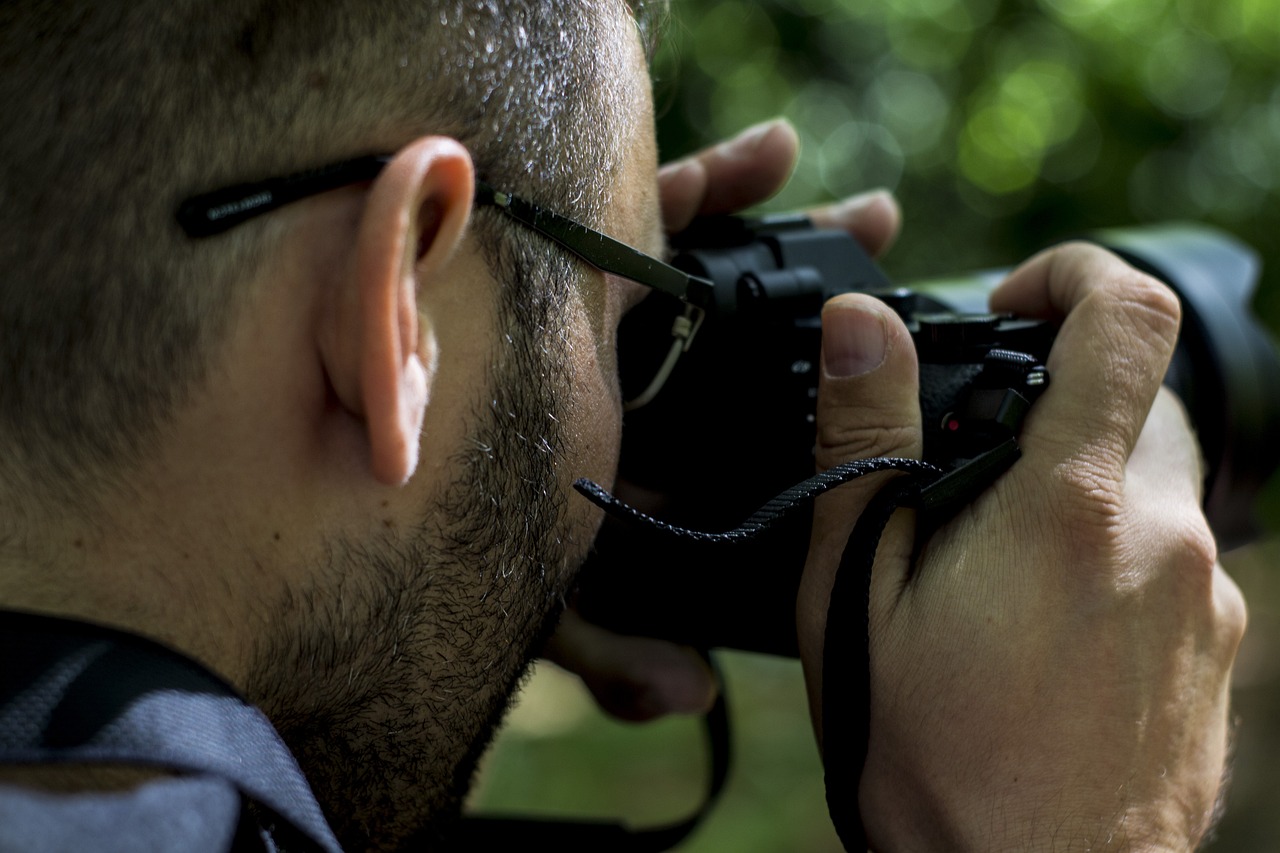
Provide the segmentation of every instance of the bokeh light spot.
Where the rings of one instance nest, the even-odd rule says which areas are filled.
[[[935,147],[949,122],[951,111],[949,99],[933,79],[922,73],[903,71],[890,71],[879,76],[872,85],[869,98],[876,119],[892,132],[908,155],[926,151]]]
[[[1170,0],[1040,0],[1040,5],[1052,15],[1078,32],[1087,33],[1094,38],[1104,38],[1111,40],[1148,36],[1159,20],[1170,13]]]
[[[886,29],[892,49],[896,56],[909,65],[923,69],[943,69],[953,67],[968,50],[974,30],[974,22],[966,6],[953,0],[891,0],[887,7]]]
[[[1181,31],[1168,34],[1156,42],[1146,54],[1142,76],[1144,89],[1154,102],[1168,114],[1183,117],[1194,117],[1215,108],[1225,95],[1231,78],[1231,68],[1221,50],[1212,42]]]
[[[901,147],[893,135],[882,125],[851,121],[838,128],[824,140],[817,153],[819,179],[827,195],[840,196],[874,187],[892,189],[897,186],[902,174],[904,158]]]
[[[756,4],[732,0],[723,0],[700,19],[694,31],[695,42],[700,48],[692,54],[700,68],[713,78],[739,70],[745,65],[774,65],[778,49],[779,36],[773,23]]]
[[[965,125],[959,144],[958,163],[962,175],[972,183],[992,193],[1007,193],[1022,189],[1036,180],[1049,148],[1070,138],[1079,126],[1083,110],[1079,82],[1072,67],[1053,61],[1031,60],[1024,63],[977,93],[974,107]]]

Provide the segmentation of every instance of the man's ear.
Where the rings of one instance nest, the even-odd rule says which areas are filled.
[[[357,236],[354,282],[344,282],[332,322],[337,324],[325,353],[326,366],[339,399],[347,409],[363,417],[370,449],[372,471],[378,480],[389,485],[405,483],[417,468],[420,433],[435,371],[436,353],[434,330],[419,327],[418,295],[444,267],[464,233],[473,202],[474,178],[471,156],[457,140],[441,137],[424,137],[401,149],[370,186]]]

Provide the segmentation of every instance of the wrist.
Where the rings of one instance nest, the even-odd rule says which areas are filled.
[[[1043,851],[1047,853],[1120,853],[1127,850],[1148,853],[1189,853],[1196,850],[1213,823],[1213,809],[1197,814],[1183,798],[1175,795],[1139,803],[1130,800],[1131,785],[1121,786],[1112,797],[1089,796],[1085,791],[1037,791],[1014,780],[1009,792],[998,792],[979,784],[970,786],[960,799],[942,796],[924,786],[899,787],[892,801],[870,793],[864,776],[860,799],[869,848],[880,853],[903,851],[973,851],[979,853]]]
[[[987,815],[986,828],[916,824],[910,827],[888,828],[881,826],[874,833],[868,829],[868,848],[876,853],[897,853],[901,851],[921,851],[990,853],[1130,853],[1135,850],[1144,853],[1191,853],[1200,847],[1196,840],[1171,840],[1177,834],[1150,827],[1132,826],[1125,821],[1065,820],[1056,823],[1046,816],[1039,820],[1010,824],[1002,823],[999,813]]]

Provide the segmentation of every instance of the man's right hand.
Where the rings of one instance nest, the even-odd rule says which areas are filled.
[[[911,580],[906,579],[913,532],[909,513],[899,513],[885,533],[873,572],[870,613],[872,735],[858,799],[869,839],[876,850],[1192,849],[1212,822],[1227,753],[1229,672],[1246,622],[1242,595],[1217,563],[1215,545],[1200,508],[1202,475],[1198,450],[1178,401],[1160,387],[1178,333],[1178,303],[1167,289],[1099,249],[1073,244],[1046,252],[1019,268],[993,297],[993,309],[1063,321],[1048,363],[1054,383],[1032,409],[1021,436],[1024,456],[1002,479],[927,542]],[[824,365],[818,413],[820,468],[871,455],[919,456],[921,448],[916,359],[907,332],[892,311],[862,295],[833,299],[824,312]],[[820,710],[826,605],[836,567],[854,521],[884,478],[844,486],[820,500],[797,612],[811,706]]]

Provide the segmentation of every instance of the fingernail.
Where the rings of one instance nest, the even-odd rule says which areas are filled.
[[[884,317],[879,312],[862,306],[831,302],[822,312],[823,370],[829,378],[840,378],[860,376],[877,369],[885,360],[887,339]]]

